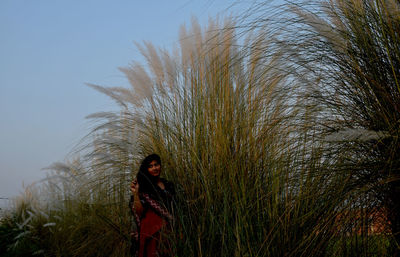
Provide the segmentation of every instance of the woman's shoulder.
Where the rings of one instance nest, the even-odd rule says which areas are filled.
[[[166,190],[172,194],[175,194],[175,187],[174,183],[166,179],[162,178],[161,177],[161,181],[162,181],[164,185]]]
[[[164,178],[160,178],[161,181],[166,185],[174,185],[174,183]]]

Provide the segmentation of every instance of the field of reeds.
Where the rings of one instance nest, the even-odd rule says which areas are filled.
[[[149,42],[136,45],[148,63],[136,63],[121,69],[131,84],[131,88],[112,88],[88,85],[114,99],[120,105],[120,113],[102,112],[90,116],[96,126],[81,146],[80,157],[66,163],[56,163],[51,166],[48,178],[38,185],[27,188],[26,193],[15,199],[13,207],[2,217],[0,231],[2,256],[130,256],[130,231],[136,229],[128,206],[130,181],[135,177],[141,160],[153,151],[161,156],[163,176],[176,183],[177,191],[174,231],[170,235],[176,256],[399,256],[400,230],[400,77],[400,1],[383,1],[333,0],[326,2],[291,3],[274,8],[268,3],[256,4],[241,16],[211,20],[206,27],[193,20],[190,28],[182,27],[179,33],[180,46],[175,49],[158,49]]]

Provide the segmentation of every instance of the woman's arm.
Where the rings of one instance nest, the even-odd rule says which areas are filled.
[[[133,200],[133,204],[131,204],[131,208],[134,208],[134,211],[136,211],[136,214],[140,217],[143,212],[143,207],[139,198],[139,184],[138,184],[136,179],[131,182],[131,186],[130,189],[132,194],[131,199],[131,203]]]

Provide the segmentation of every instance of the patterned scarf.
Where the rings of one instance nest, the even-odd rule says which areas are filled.
[[[140,197],[142,204],[143,205],[147,206],[153,210],[156,213],[170,224],[171,224],[173,220],[173,216],[171,215],[167,209],[160,205],[160,203],[155,200],[152,199],[148,194],[144,193],[140,193]],[[134,205],[135,204],[131,204],[131,210],[134,215],[136,224],[138,229],[139,230],[141,225],[140,217],[139,216],[135,210]],[[138,241],[139,239],[139,231],[133,231],[131,235],[132,235],[135,240]]]

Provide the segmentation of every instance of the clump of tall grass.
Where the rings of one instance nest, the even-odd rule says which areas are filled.
[[[115,189],[123,186],[116,183],[109,183],[106,187],[102,179],[106,176],[100,176],[100,171],[96,174],[89,168],[84,166],[82,161],[77,160],[68,164],[56,163],[49,167],[52,171],[45,180],[27,188],[26,192],[12,202],[16,205],[1,219],[1,238],[4,243],[3,250],[5,256],[129,256],[130,220],[129,212],[126,207],[127,191],[125,188],[125,196],[124,200],[117,201],[118,194]],[[118,177],[117,173],[112,177]]]
[[[335,219],[338,205],[345,200],[340,177],[324,171],[329,162],[320,152],[319,142],[314,139],[313,120],[309,114],[313,109],[300,109],[299,89],[295,87],[292,78],[280,71],[282,52],[264,52],[271,42],[262,34],[254,33],[243,40],[245,46],[239,46],[237,39],[238,28],[231,19],[226,19],[222,27],[219,22],[211,21],[208,27],[202,29],[195,21],[190,32],[182,27],[180,34],[180,47],[171,52],[156,48],[148,42],[138,46],[147,61],[147,67],[136,63],[127,68],[121,68],[132,85],[132,89],[94,87],[113,98],[121,105],[124,112],[117,124],[125,124],[124,130],[135,132],[135,150],[138,157],[154,152],[162,156],[165,175],[177,184],[178,190],[176,215],[177,219],[175,246],[178,256],[244,256],[325,255],[332,236],[336,235]],[[136,155],[128,155],[126,163]],[[121,144],[111,144],[119,149]]]
[[[391,254],[399,254],[400,232],[400,200],[399,196],[400,148],[399,140],[400,126],[400,92],[399,81],[400,59],[400,6],[398,1],[385,1],[334,0],[330,1],[290,4],[289,8],[291,13],[281,27],[281,34],[277,45],[285,50],[286,64],[290,73],[305,89],[306,97],[325,111],[317,116],[322,140],[329,143],[324,152],[331,160],[330,171],[344,175],[349,196],[345,210],[354,213],[346,226],[360,226],[365,230],[361,238],[362,246],[354,244],[349,248],[354,250],[353,254],[370,255],[368,244],[372,237],[366,230],[371,221],[368,217],[378,209],[389,218],[383,226],[391,226],[385,230],[390,231],[392,236]],[[364,211],[366,223],[360,224],[360,215]],[[350,241],[349,236],[344,236],[343,242]],[[262,23],[262,17],[257,20]]]

